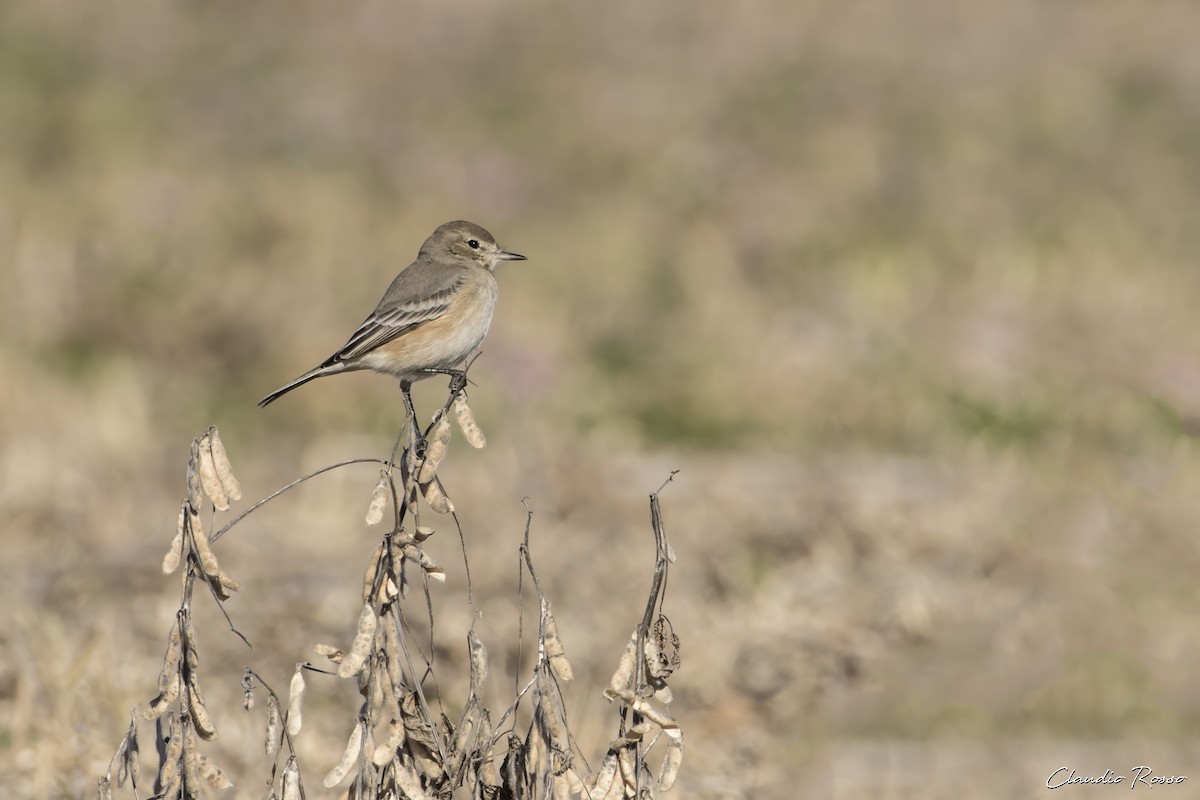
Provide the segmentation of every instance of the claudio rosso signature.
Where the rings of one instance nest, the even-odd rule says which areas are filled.
[[[1116,774],[1112,769],[1105,770],[1104,775],[1092,776],[1079,775],[1074,768],[1062,767],[1056,770],[1047,778],[1046,785],[1048,789],[1056,789],[1079,785],[1110,785],[1116,787],[1123,786],[1128,780],[1128,789],[1132,790],[1140,786],[1151,788],[1158,786],[1181,784],[1189,778],[1185,775],[1154,775],[1151,767],[1143,765],[1131,768],[1129,775]]]

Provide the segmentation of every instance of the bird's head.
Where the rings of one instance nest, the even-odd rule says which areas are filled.
[[[454,259],[472,262],[492,272],[500,262],[526,260],[525,256],[502,249],[487,230],[473,223],[459,220],[446,223],[437,228],[422,246],[420,254],[424,256],[443,257],[447,255]]]

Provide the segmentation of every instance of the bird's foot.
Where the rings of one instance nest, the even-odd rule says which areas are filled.
[[[423,371],[430,374],[438,374],[450,376],[449,389],[451,394],[456,396],[464,390],[470,381],[465,370],[430,368]]]

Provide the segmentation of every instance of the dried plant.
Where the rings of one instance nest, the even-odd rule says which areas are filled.
[[[298,662],[285,701],[248,665],[242,676],[244,708],[251,711],[258,687],[266,692],[264,749],[271,760],[267,797],[295,800],[305,797],[306,778],[294,745],[303,723],[336,726],[329,719],[303,720],[302,705],[310,674],[354,681],[362,700],[349,722],[346,747],[336,763],[305,767],[324,770],[322,784],[329,789],[345,783],[348,798],[616,798],[651,797],[672,787],[682,760],[683,735],[667,708],[671,698],[667,680],[679,665],[679,642],[662,610],[671,555],[656,493],[649,498],[657,559],[645,614],[635,628],[604,695],[620,708],[618,732],[596,769],[588,769],[571,732],[559,683],[574,678],[552,610],[535,570],[529,540],[532,514],[529,510],[519,556],[537,596],[537,651],[531,673],[496,720],[480,696],[490,660],[473,622],[464,635],[470,669],[457,720],[432,708],[426,687],[437,686],[439,698],[447,693],[438,683],[432,647],[423,650],[410,623],[410,585],[415,574],[422,582],[425,618],[432,632],[436,620],[429,580],[445,581],[446,573],[422,548],[433,529],[421,524],[422,504],[454,520],[463,548],[468,605],[473,603],[466,537],[437,471],[451,444],[451,413],[469,445],[483,447],[486,441],[458,384],[423,432],[411,417],[388,459],[358,458],[330,465],[302,477],[261,500],[208,536],[200,521],[205,498],[213,511],[225,511],[242,496],[215,426],[192,443],[186,476],[186,495],[163,567],[165,574],[184,566],[182,600],[169,633],[156,697],[133,713],[129,728],[98,787],[97,797],[106,800],[126,785],[135,798],[141,795],[138,722],[154,721],[158,766],[152,796],[166,799],[199,797],[202,785],[227,789],[233,784],[199,747],[218,734],[201,690],[198,641],[191,614],[195,585],[205,585],[219,608],[240,586],[220,566],[213,545],[249,514],[303,482],[340,467],[371,461],[382,466],[365,515],[368,525],[381,524],[390,501],[392,523],[369,557],[361,588],[361,607],[348,648],[318,643],[314,649],[330,666]]]

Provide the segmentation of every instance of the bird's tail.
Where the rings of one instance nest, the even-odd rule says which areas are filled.
[[[317,378],[345,371],[340,364],[330,365],[326,364],[318,367],[300,376],[271,393],[258,402],[258,407],[264,408],[283,395]]]

